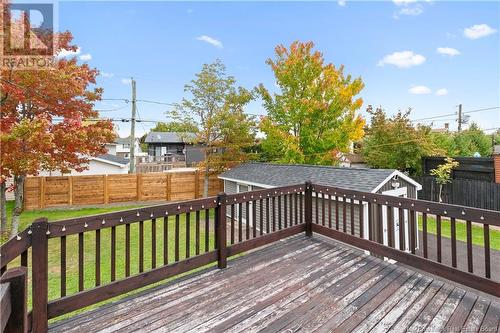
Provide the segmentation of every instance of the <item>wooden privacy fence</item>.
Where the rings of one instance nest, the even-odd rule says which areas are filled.
[[[442,198],[443,202],[453,204],[492,210],[500,211],[500,184],[485,181],[475,180],[469,180],[455,179],[451,183],[443,185],[442,194]],[[422,184],[422,190],[419,194],[420,199],[439,202],[439,186],[433,176],[424,176],[417,180]]]
[[[28,210],[60,206],[83,205],[89,205],[143,201],[159,201],[163,200],[172,201],[195,199],[203,196],[203,189],[204,179],[202,174],[198,172],[171,172],[162,173],[103,175],[67,176],[49,177],[28,177],[25,182],[24,193],[24,208]],[[211,174],[209,184],[209,195],[215,195],[223,190],[222,183],[216,176]]]

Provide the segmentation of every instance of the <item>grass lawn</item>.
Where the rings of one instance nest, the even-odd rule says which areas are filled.
[[[134,208],[130,206],[117,207],[93,208],[63,210],[50,210],[24,212],[22,216],[22,230],[38,217],[48,217],[52,221],[73,217],[96,214]],[[67,255],[66,262],[66,294],[71,295],[78,292],[78,235],[71,235],[66,237],[66,251]],[[60,297],[61,270],[60,261],[60,238],[49,239],[49,256],[48,260],[49,270],[49,301]],[[96,243],[95,239],[96,231],[92,231],[84,233],[84,289],[89,289],[95,286],[95,272],[96,264],[95,251]],[[101,286],[111,281],[111,228],[101,229],[100,256]],[[125,277],[125,225],[116,227],[116,281]],[[130,272],[132,276],[139,272],[139,223],[131,223]],[[150,270],[152,266],[152,221],[144,221],[144,271]],[[156,220],[156,267],[163,265],[163,231],[164,227],[163,218]],[[174,261],[175,216],[171,216],[168,221],[168,259],[169,263]],[[179,248],[180,260],[186,257],[186,220],[185,215],[181,215],[179,233]],[[195,237],[196,228],[195,215],[192,212],[190,222],[190,254],[194,257],[196,248]],[[205,252],[204,212],[200,212],[200,254]],[[211,211],[209,238],[209,251],[214,249],[213,224],[213,212]],[[15,260],[10,267],[14,267],[20,263]],[[29,255],[29,264],[31,267],[31,249]],[[31,298],[28,304],[31,308]],[[96,305],[84,309],[96,307]]]
[[[472,241],[474,245],[484,246],[484,234],[483,227],[478,225],[472,224]],[[461,241],[466,242],[467,237],[466,230],[466,225],[465,221],[457,220],[456,223],[456,239]],[[500,250],[500,230],[496,230],[490,227],[490,249]],[[451,223],[449,219],[442,218],[441,223],[441,233],[443,237],[451,238]],[[436,218],[429,216],[427,218],[427,232],[433,234],[437,234],[436,227]],[[418,217],[419,230],[422,230],[422,216]]]

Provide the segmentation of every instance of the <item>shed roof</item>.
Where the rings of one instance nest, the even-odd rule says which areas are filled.
[[[395,174],[408,180],[420,189],[420,185],[409,177],[394,169],[380,169],[348,168],[327,166],[278,164],[250,162],[252,163],[246,163],[224,172],[218,177],[222,179],[235,180],[250,183],[257,185],[272,187],[291,185],[307,181],[323,185],[367,192],[375,192],[387,181]]]
[[[184,143],[193,141],[196,137],[196,133],[184,132],[151,132],[146,136],[145,143]]]

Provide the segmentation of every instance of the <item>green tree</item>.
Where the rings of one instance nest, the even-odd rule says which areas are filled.
[[[421,158],[425,156],[429,156],[442,154],[444,151],[435,145],[431,138],[431,132],[429,127],[419,125],[414,127],[409,118],[411,109],[405,112],[399,112],[395,115],[391,117],[387,116],[383,109],[379,107],[374,111],[372,106],[368,106],[367,111],[371,116],[371,123],[368,129],[362,145],[362,154],[364,159],[370,166],[378,168],[393,168],[402,171],[406,171],[413,175],[417,175],[421,173]]]
[[[188,120],[183,122],[181,121],[159,122],[157,123],[155,127],[151,128],[150,132],[179,132],[184,133],[182,132],[196,133],[198,132],[198,128],[196,123]]]
[[[492,151],[492,142],[491,137],[484,133],[479,127],[476,123],[472,123],[468,129],[460,132],[455,135],[455,152],[454,156],[472,156],[476,153],[478,153],[482,156],[489,156]]]
[[[271,93],[261,84],[255,89],[262,99],[269,116],[262,118],[260,128],[266,135],[261,147],[263,155],[266,159],[285,163],[333,164],[337,162],[339,152],[347,152],[351,142],[363,136],[364,120],[355,112],[362,106],[362,99],[357,96],[364,86],[360,78],[352,79],[351,75],[344,75],[343,66],[336,68],[332,63],[326,64],[321,53],[313,50],[314,44],[311,42],[303,43],[296,41],[288,48],[280,45],[275,48],[276,59],[267,61],[274,73],[279,92]]]
[[[209,175],[213,172],[218,172],[248,159],[248,154],[245,153],[245,148],[252,146],[255,140],[255,121],[243,112],[243,107],[252,100],[253,96],[251,92],[241,87],[237,87],[234,77],[227,75],[225,66],[219,59],[212,63],[203,65],[201,72],[197,73],[195,79],[185,86],[184,90],[189,96],[181,101],[170,114],[177,121],[183,123],[194,123],[199,130],[197,134],[197,142],[202,143],[206,146],[205,151],[205,159],[199,166],[204,172],[204,195],[208,196]]]
[[[445,162],[434,169],[430,170],[430,174],[436,177],[436,181],[439,185],[439,202],[442,202],[442,189],[444,185],[452,182],[451,176],[452,170],[459,166],[459,162],[450,157],[445,158]]]

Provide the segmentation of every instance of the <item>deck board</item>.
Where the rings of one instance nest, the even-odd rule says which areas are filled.
[[[458,331],[462,328],[473,331],[478,330],[496,332],[499,324],[500,307],[497,301],[398,265],[386,262],[335,242],[328,242],[318,238],[309,238],[302,235],[286,239],[228,262],[228,267],[223,270],[213,268],[190,275],[90,311],[54,323],[49,327],[50,332],[216,332],[279,332],[284,331],[329,332],[334,331],[343,332],[432,331],[447,330]]]

